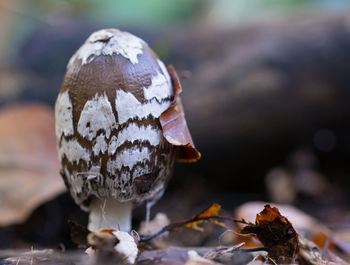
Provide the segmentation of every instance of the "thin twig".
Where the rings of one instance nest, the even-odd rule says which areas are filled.
[[[239,223],[245,222],[241,220],[237,220],[231,217],[223,216],[217,216],[201,217],[197,217],[197,216],[191,219],[177,222],[170,224],[164,227],[155,233],[151,235],[140,235],[140,241],[143,242],[151,240],[156,237],[166,232],[168,232],[177,228],[180,228],[190,223],[192,223],[200,221],[209,221],[214,220],[225,221],[229,221]]]
[[[248,248],[250,249],[246,248],[248,249],[240,248],[239,250],[243,252],[251,252],[266,251],[267,253],[268,249],[264,247],[259,247],[257,248]]]

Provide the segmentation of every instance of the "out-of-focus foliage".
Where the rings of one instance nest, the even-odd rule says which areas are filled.
[[[168,1],[158,0],[150,0],[146,1],[140,0],[127,1],[121,0],[103,0],[105,1],[94,0],[31,0],[32,3],[36,8],[35,12],[54,13],[71,13],[83,16],[88,18],[107,23],[117,23],[137,26],[142,25],[152,26],[157,25],[165,26],[172,23],[185,22],[187,21],[197,14],[199,10],[198,7],[205,5],[207,1],[189,0]]]
[[[168,1],[158,0],[150,0],[146,1],[140,0],[127,1],[119,0],[108,0],[104,1],[92,0],[1,0],[0,4],[0,66],[7,60],[17,54],[21,46],[34,31],[42,26],[54,24],[63,19],[75,18],[103,27],[133,27],[142,28],[149,27],[153,28],[156,27],[161,28],[189,23],[195,18],[200,16],[201,11],[206,5],[207,1],[189,0]]]
[[[96,18],[104,17],[110,21],[114,21],[139,26],[140,24],[147,25],[171,25],[172,23],[187,22],[194,17],[196,17],[200,11],[199,7],[207,2],[205,1],[191,0],[165,1],[163,0],[150,0],[146,1],[142,0],[127,1],[119,0],[110,0],[104,1],[104,6],[99,5],[100,2],[95,0],[90,0],[91,4],[94,8],[96,13],[92,15]]]
[[[200,23],[210,26],[225,27],[230,27],[260,20],[295,14],[306,11],[317,12],[321,10],[342,10],[350,6],[350,2],[346,0],[251,0],[179,0],[175,1],[153,0],[135,0],[131,1],[117,0],[1,0],[0,4],[0,66],[14,54],[18,54],[18,49],[31,33],[42,25],[50,25],[58,19],[73,17],[83,19],[97,25],[113,27],[163,28]]]
[[[299,13],[308,12],[310,13],[315,12],[334,10],[332,11],[341,11],[350,6],[350,2],[345,0],[286,0],[282,1],[276,0],[252,0],[248,1],[242,0],[237,0],[233,1],[227,0],[218,0],[216,1],[210,1],[211,5],[208,11],[207,21],[211,24],[218,25],[221,27],[230,27],[247,23],[259,21],[263,19],[273,19],[277,17],[294,16]]]

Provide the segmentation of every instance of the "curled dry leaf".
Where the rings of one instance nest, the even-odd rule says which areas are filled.
[[[273,204],[286,216],[288,216],[288,220],[292,223],[298,234],[306,236],[310,240],[316,244],[319,248],[323,248],[327,242],[329,243],[328,248],[329,250],[344,253],[347,255],[350,255],[350,249],[347,248],[346,241],[343,240],[324,225],[314,218],[308,214],[297,208],[293,206],[284,204]],[[267,203],[258,201],[256,202],[249,202],[242,205],[236,209],[235,217],[243,218],[246,220],[254,220],[256,213]],[[247,245],[251,247],[260,247],[251,241],[247,241]]]
[[[0,204],[1,213],[0,218],[0,227],[23,222],[29,216],[32,211],[42,203],[54,197],[65,190],[64,184],[59,175],[59,165],[57,156],[54,119],[53,111],[47,106],[36,104],[8,107],[0,111]]]
[[[174,99],[170,107],[165,111],[161,115],[159,119],[163,130],[163,134],[166,140],[173,145],[177,147],[178,151],[177,156],[177,160],[185,162],[194,162],[198,160],[201,155],[196,149],[193,143],[186,121],[182,104],[179,95],[182,91],[182,87],[177,74],[173,66],[168,66],[168,71],[171,78],[174,91]]]
[[[287,218],[281,215],[277,207],[272,207],[266,204],[264,210],[257,214],[255,224],[249,222],[241,231],[242,234],[255,234],[258,238],[267,249],[268,254],[271,259],[278,263],[294,263],[296,259],[299,252],[298,236],[292,225]]]

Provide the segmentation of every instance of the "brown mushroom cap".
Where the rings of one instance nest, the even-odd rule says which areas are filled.
[[[174,147],[166,141],[162,134],[159,117],[171,104],[173,97],[172,85],[167,71],[164,65],[144,41],[128,33],[113,29],[108,29],[93,33],[70,60],[56,104],[55,112],[59,154],[66,184],[71,194],[77,203],[88,209],[90,198],[115,198],[122,202],[131,201],[135,203],[139,203],[145,200],[157,200],[162,194],[171,175],[175,158]]]

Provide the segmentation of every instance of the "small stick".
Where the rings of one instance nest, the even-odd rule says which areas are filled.
[[[177,228],[180,228],[190,223],[196,222],[199,221],[204,221],[217,220],[224,221],[224,220],[228,221],[237,222],[241,223],[242,221],[241,220],[237,220],[231,217],[221,216],[209,216],[207,217],[195,217],[191,219],[177,222],[168,225],[164,227],[158,231],[153,234],[144,236],[140,234],[140,242],[143,242],[151,240],[156,237],[166,232],[173,230]]]

